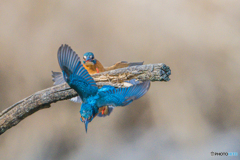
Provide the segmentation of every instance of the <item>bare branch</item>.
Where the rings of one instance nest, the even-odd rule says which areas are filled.
[[[0,135],[4,133],[5,131],[18,124],[23,119],[41,109],[49,108],[51,103],[54,103],[58,101],[69,99],[73,97],[77,96],[77,93],[72,89],[65,83],[65,84],[54,86],[41,91],[39,91],[28,97],[20,101],[4,110],[0,114]],[[115,87],[125,87],[126,85],[124,81],[132,79],[137,79],[143,81],[147,80],[156,81],[170,81],[169,77],[171,73],[170,68],[164,64],[160,63],[161,64],[151,64],[147,65],[135,66],[124,68],[113,70],[92,75],[92,76],[97,83],[98,87],[102,87],[104,85],[111,85]]]
[[[170,71],[169,67],[164,64],[160,63],[161,64],[152,64],[136,66],[129,67],[113,70],[92,75],[92,76],[96,82],[113,82],[111,83],[122,82],[131,79],[136,79],[144,81],[146,80],[157,81],[170,81],[169,76],[171,73],[171,69]]]

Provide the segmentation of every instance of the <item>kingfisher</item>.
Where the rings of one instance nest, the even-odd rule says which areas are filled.
[[[98,73],[106,71],[105,70],[102,64],[96,59],[95,58],[93,53],[91,52],[86,52],[83,56],[83,65],[88,72],[89,74],[93,74]]]
[[[85,125],[85,129],[87,133],[88,124],[98,115],[102,113],[103,107],[108,106],[110,110],[115,107],[120,106],[125,106],[131,103],[135,100],[143,96],[148,90],[150,86],[150,81],[136,82],[132,82],[132,86],[124,88],[116,88],[112,86],[106,85],[99,89],[98,88],[95,82],[88,72],[81,63],[80,59],[76,53],[69,46],[65,44],[60,47],[58,51],[58,61],[63,75],[64,81],[66,81],[70,87],[74,89],[78,94],[82,100],[80,112],[80,119]]]
[[[95,58],[94,54],[91,52],[86,52],[83,56],[83,65],[87,70],[89,74],[93,74],[102,72],[116,69],[121,68],[133,66],[140,65],[144,64],[142,63],[144,62],[132,62],[128,63],[127,61],[122,61],[118,62],[115,64],[109,67],[103,67],[103,65],[96,59]]]

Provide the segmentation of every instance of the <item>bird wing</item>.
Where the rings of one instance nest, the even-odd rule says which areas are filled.
[[[67,45],[63,45],[59,48],[58,53],[58,60],[60,67],[62,71],[64,80],[68,83],[70,87],[74,89],[79,95],[82,99],[84,102],[87,97],[92,96],[96,94],[98,90],[96,83],[86,70],[81,63],[80,59],[76,53]]]
[[[121,61],[119,62],[118,62],[115,64],[109,67],[106,67],[105,70],[107,71],[121,68],[133,66],[139,65],[143,65],[143,62],[132,62],[128,63],[127,61]]]
[[[116,106],[125,106],[131,103],[132,101],[137,99],[143,96],[148,90],[150,86],[150,81],[144,81],[144,82],[137,84],[134,85],[129,87],[123,88],[112,89],[105,91],[98,92],[99,97],[100,97],[97,102],[97,106],[101,107],[102,106],[111,106],[109,105]]]
[[[110,115],[115,107],[113,106],[104,106],[100,108],[99,109],[103,108],[101,109],[105,111],[102,112],[102,111],[98,113],[98,117],[105,117]],[[107,86],[107,85],[99,89],[99,92],[104,91],[115,90],[115,87],[111,86]],[[137,79],[132,79],[128,81],[124,81],[132,85],[135,85],[141,83],[138,81],[135,80]]]
[[[67,82],[65,80],[63,77],[63,74],[60,72],[56,72],[52,71],[52,79],[54,83],[53,85],[59,85]],[[76,103],[82,103],[82,100],[80,96],[77,96],[72,98],[69,100]]]
[[[105,70],[102,64],[97,60],[96,61],[95,67],[98,69],[99,72],[104,72]]]

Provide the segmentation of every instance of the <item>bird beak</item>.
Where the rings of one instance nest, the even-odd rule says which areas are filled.
[[[86,62],[90,62],[88,61],[92,62],[92,59],[87,57],[86,60]]]
[[[87,134],[87,132],[88,122],[89,124],[88,120],[85,120],[85,129]]]

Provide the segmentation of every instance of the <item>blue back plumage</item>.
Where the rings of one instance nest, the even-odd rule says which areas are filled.
[[[108,85],[104,85],[106,86],[102,86],[102,88],[100,88],[98,92],[108,91],[111,90],[115,89],[115,87]]]
[[[70,86],[72,88],[77,92],[84,102],[86,98],[90,96],[94,96],[97,93],[98,89],[96,84],[92,77],[91,77],[87,71],[83,66],[80,61],[80,59],[76,53],[67,45],[63,45],[59,48],[58,53],[58,59],[60,67],[62,70],[64,79]]]

